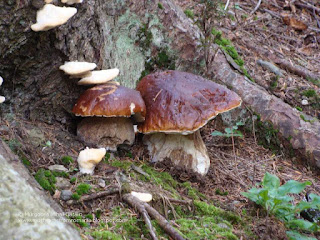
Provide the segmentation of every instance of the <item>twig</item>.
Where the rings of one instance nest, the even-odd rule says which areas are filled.
[[[123,196],[123,200],[124,200],[131,206],[139,211],[143,218],[149,231],[150,235],[153,240],[157,240],[158,239],[155,233],[155,230],[151,223],[151,221],[144,205],[143,206],[143,202],[138,199],[130,194],[124,194]]]
[[[262,0],[259,0],[256,6],[250,14],[251,15],[255,13],[259,8],[261,4]]]
[[[227,0],[227,2],[225,6],[224,11],[226,11],[229,5],[230,1],[231,0]]]
[[[84,201],[92,200],[98,198],[99,198],[110,195],[118,193],[120,189],[117,187],[112,187],[105,191],[102,191],[88,195],[83,196],[78,200],[72,200],[67,202],[68,205],[70,205],[83,202]]]
[[[133,164],[131,166],[131,170],[132,169],[137,172],[146,177],[151,177],[139,167]]]
[[[304,4],[305,3],[295,2],[294,4],[299,7],[304,8],[306,8],[313,11],[313,10],[318,12],[319,14],[320,12],[320,8],[318,8],[308,3]]]

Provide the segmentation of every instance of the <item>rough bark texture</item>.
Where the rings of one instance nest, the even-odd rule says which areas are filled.
[[[23,166],[18,166],[18,162],[15,168],[9,163],[10,159],[10,154],[4,150],[6,149],[1,141],[0,152],[0,211],[2,215],[0,219],[0,239],[49,239],[81,239],[79,233],[69,224],[68,224],[63,216],[59,216],[55,210],[46,202],[42,192],[42,195],[30,185],[26,179],[33,181],[35,180],[27,174]],[[21,175],[18,171],[22,173]]]
[[[304,115],[304,119],[301,118],[301,112],[285,103],[280,99],[267,93],[263,88],[252,82],[242,75],[238,74],[231,68],[222,51],[218,50],[214,57],[211,69],[217,79],[229,86],[240,95],[245,103],[261,116],[261,121],[269,121],[278,129],[282,136],[289,140],[293,148],[300,151],[312,165],[320,167],[320,124],[318,120],[314,119],[307,121],[305,119],[311,119],[311,117]],[[220,63],[218,65],[214,63]]]
[[[145,61],[165,50],[167,55],[175,57],[175,66],[180,70],[197,71],[200,61],[195,55],[202,56],[201,51],[200,32],[176,5],[170,0],[151,1],[99,0],[88,0],[76,5],[79,12],[65,24],[57,28],[44,32],[33,32],[29,27],[35,22],[37,10],[45,3],[41,0],[22,0],[18,1],[6,0],[0,2],[0,13],[2,17],[0,21],[0,75],[4,78],[3,95],[8,99],[2,107],[10,107],[12,112],[18,109],[23,116],[32,120],[37,119],[51,123],[57,121],[63,124],[70,123],[73,117],[69,113],[79,94],[84,91],[85,87],[76,85],[77,79],[70,79],[57,68],[66,61],[73,60],[95,62],[100,69],[116,67],[120,69],[120,74],[117,80],[124,86],[134,88],[145,67]],[[162,4],[163,9],[158,8],[158,2]],[[152,39],[147,37],[151,31]],[[56,4],[61,4],[56,0]]]

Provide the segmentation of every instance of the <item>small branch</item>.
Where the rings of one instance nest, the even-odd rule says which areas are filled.
[[[313,10],[318,12],[319,14],[320,12],[320,8],[318,8],[307,3],[308,4],[304,4],[299,2],[295,2],[294,4],[299,7],[304,8],[306,8],[313,11]]]
[[[227,2],[225,6],[224,11],[226,11],[229,5],[230,1],[231,0],[227,0]]]
[[[146,224],[152,239],[155,240],[157,240],[158,239],[155,233],[155,230],[152,224],[148,214],[142,201],[135,197],[130,194],[124,194],[123,196],[123,200],[124,200],[132,207],[138,210],[138,211],[142,216]]]
[[[255,13],[259,8],[261,4],[262,0],[259,0],[256,6],[252,12],[249,14],[251,15]]]
[[[131,169],[132,169],[138,173],[139,173],[144,176],[146,177],[150,177],[149,174],[148,174],[145,172],[139,167],[133,164],[131,165]]]
[[[72,200],[67,202],[68,206],[69,205],[80,203],[84,201],[92,200],[98,198],[99,198],[110,195],[114,194],[119,193],[120,189],[117,187],[110,187],[108,190],[104,191],[97,192],[90,195],[86,195],[82,196],[79,200]]]

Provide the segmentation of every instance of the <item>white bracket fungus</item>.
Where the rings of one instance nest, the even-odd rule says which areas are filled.
[[[102,160],[106,153],[106,149],[104,148],[88,148],[87,146],[87,148],[81,151],[80,152],[77,160],[79,165],[80,172],[92,175],[94,171],[95,166]]]
[[[96,68],[97,65],[95,63],[83,62],[71,61],[73,62],[65,62],[65,64],[60,66],[59,69],[64,71],[66,74],[78,76],[76,75],[83,75]]]
[[[53,28],[57,26],[59,26],[67,22],[71,17],[77,13],[77,9],[72,7],[58,7],[51,4],[46,4],[42,9],[37,12],[37,23],[33,24],[30,28],[34,31],[46,31]]]
[[[115,68],[114,69],[102,70],[97,71],[93,71],[85,77],[81,79],[78,83],[80,85],[98,84],[102,84],[107,82],[113,79],[118,76],[119,72],[119,69]]]
[[[77,3],[81,3],[84,1],[82,0],[61,0],[62,3],[65,3],[69,5]]]
[[[152,195],[149,193],[144,193],[132,191],[131,194],[133,196],[137,198],[141,201],[146,202],[150,202],[152,199]]]
[[[0,75],[0,86],[1,86],[3,82],[3,79]]]
[[[4,96],[0,96],[0,103],[3,103],[5,101],[5,97]]]

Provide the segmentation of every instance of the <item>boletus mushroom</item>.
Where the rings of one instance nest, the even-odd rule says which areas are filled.
[[[199,129],[220,113],[228,111],[241,105],[241,100],[238,95],[225,87],[216,83],[190,73],[175,71],[164,71],[145,76],[138,84],[137,89],[141,93],[146,105],[147,113],[145,121],[137,126],[139,131],[145,134],[143,141],[147,146],[153,162],[157,162],[169,158],[176,165],[182,166],[202,175],[206,174],[210,165],[210,161],[206,147],[201,137]]]
[[[110,82],[105,84],[96,86],[86,90],[79,98],[72,111],[75,115],[85,117],[78,125],[77,130],[77,134],[81,140],[85,142],[87,145],[95,147],[103,147],[111,151],[116,151],[118,146],[123,144],[129,146],[133,144],[135,136],[133,125],[133,121],[138,122],[144,121],[146,110],[144,102],[139,92],[138,91],[121,86],[114,82]]]

